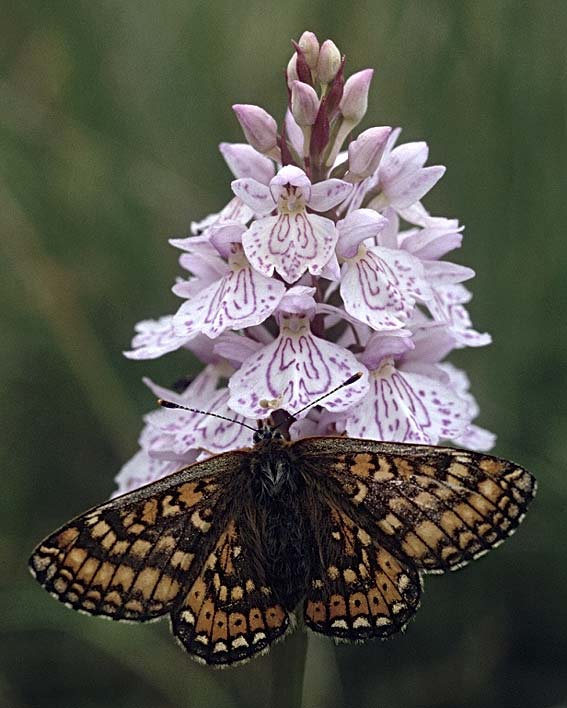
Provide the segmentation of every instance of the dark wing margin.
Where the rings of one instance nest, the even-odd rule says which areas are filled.
[[[323,517],[326,521],[314,530],[321,565],[313,569],[306,595],[304,610],[305,623],[313,631],[343,641],[361,641],[373,638],[385,638],[403,629],[418,609],[421,590],[421,578],[414,566],[375,541],[365,529],[337,504],[328,499],[328,506]]]
[[[292,617],[275,598],[266,578],[260,577],[249,557],[250,550],[241,540],[239,527],[235,519],[230,519],[217,541],[200,572],[171,614],[172,631],[192,658],[209,665],[220,666],[234,665],[245,662],[256,654],[267,651],[271,643],[285,635],[292,626]]]
[[[422,572],[438,573],[459,568],[499,545],[513,533],[524,517],[527,509],[536,492],[536,481],[530,473],[512,462],[489,455],[451,448],[342,438],[307,438],[293,444],[311,476],[315,476],[320,484],[330,489],[333,496],[340,495],[371,519],[373,528],[367,527],[368,533],[409,562]]]
[[[118,620],[149,621],[166,613],[177,602],[199,561],[199,547],[210,546],[218,534],[216,518],[225,512],[219,508],[225,486],[240,468],[244,452],[230,452],[195,464],[165,478],[103,504],[77,517],[39,544],[29,560],[30,570],[41,585],[57,599],[73,609]]]

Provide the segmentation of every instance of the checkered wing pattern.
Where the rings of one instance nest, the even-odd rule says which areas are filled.
[[[237,521],[231,519],[222,533],[204,564],[201,571],[172,615],[172,630],[192,657],[204,663],[220,666],[237,664],[246,661],[255,654],[265,652],[271,643],[285,634],[291,626],[290,615],[276,599],[261,565],[251,559],[258,550],[243,542]]]
[[[377,543],[363,527],[336,504],[330,501],[323,517],[326,521],[313,530],[317,541],[320,563],[311,577],[304,608],[305,623],[313,631],[345,641],[358,641],[374,638],[383,638],[401,630],[417,610],[421,589],[421,580],[414,564],[395,554],[384,545]]]
[[[49,537],[36,548],[30,560],[30,567],[39,582],[55,597],[74,609],[119,620],[148,621],[166,613],[179,601],[192,574],[198,572],[201,556],[220,533],[216,519],[223,516],[226,503],[225,489],[240,468],[241,456],[246,453],[233,452],[215,457],[187,468],[171,476],[104,504],[76,518]]]
[[[370,521],[365,529],[375,542],[390,549],[401,562],[422,572],[438,573],[458,568],[494,548],[513,533],[523,518],[536,490],[536,482],[530,473],[512,462],[484,454],[442,447],[402,444],[343,438],[312,438],[299,441],[294,445],[307,471],[331,494],[341,496]]]

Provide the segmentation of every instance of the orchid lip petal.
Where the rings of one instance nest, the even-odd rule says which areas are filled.
[[[437,444],[440,439],[456,437],[464,433],[470,422],[470,416],[466,402],[462,399],[450,388],[437,381],[422,375],[398,370],[394,365],[389,364],[372,373],[368,396],[349,412],[346,428],[349,435],[355,437],[369,437],[382,440],[431,444]]]
[[[259,324],[272,314],[278,305],[285,291],[283,283],[265,276],[253,269],[238,248],[230,259],[228,272],[223,278],[206,288],[182,305],[173,319],[174,331],[180,336],[188,336],[201,332],[212,338],[219,336],[225,329],[238,329]]]
[[[285,281],[289,283],[296,282],[307,270],[314,275],[320,275],[323,269],[332,258],[338,235],[335,225],[330,219],[314,214],[301,212],[293,214],[283,214],[254,221],[242,238],[242,244],[248,258],[255,269],[267,276],[271,275],[275,268]]]
[[[229,382],[231,408],[248,417],[266,418],[274,407],[287,409],[292,414],[338,386],[355,373],[365,370],[351,352],[337,345],[314,336],[311,332],[307,318],[290,315],[282,324],[279,335],[273,343],[265,347],[245,361]],[[360,380],[324,398],[319,405],[331,410],[344,410],[355,404],[365,394],[368,384],[366,372]]]
[[[136,333],[132,341],[132,350],[124,352],[124,356],[130,359],[137,360],[153,359],[178,349],[188,342],[189,337],[176,334],[173,327],[173,316],[166,316],[156,320],[147,320],[140,322],[136,325]]]
[[[347,262],[342,278],[340,289],[346,311],[379,332],[403,328],[413,309],[417,298],[421,298],[427,294],[429,287],[423,279],[423,268],[420,262],[412,256],[401,251],[379,247],[360,250],[358,257]]]

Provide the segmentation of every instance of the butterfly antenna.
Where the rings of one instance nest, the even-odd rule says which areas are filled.
[[[218,418],[229,422],[238,424],[255,432],[257,429],[237,419],[230,418],[219,414],[208,411],[205,411],[188,407],[169,401],[162,399],[158,399],[157,402],[161,407],[172,409],[180,409],[195,413],[201,414]]]
[[[364,374],[361,372],[357,372],[350,377],[339,385],[334,388],[318,398],[308,404],[292,414],[290,414],[292,418],[295,418],[297,415],[319,403],[320,401],[333,394],[341,389],[354,383],[360,379]]]

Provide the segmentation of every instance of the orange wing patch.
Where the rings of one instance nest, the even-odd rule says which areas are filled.
[[[231,665],[245,661],[255,654],[265,651],[273,641],[285,634],[290,627],[290,615],[274,597],[271,589],[266,586],[264,579],[256,577],[247,557],[248,549],[241,547],[237,524],[232,520],[220,536],[203,569],[186,593],[182,601],[172,614],[172,630],[192,657],[204,663],[215,665]]]
[[[351,504],[373,518],[373,527],[366,530],[422,572],[438,573],[459,568],[497,546],[517,529],[536,491],[536,482],[529,472],[509,461],[487,455],[449,448],[340,438],[336,439],[308,439],[296,443],[297,448],[306,447],[304,457],[310,470],[319,477],[323,473],[337,485],[336,493],[347,497]]]
[[[402,629],[417,610],[421,589],[421,582],[418,574],[413,567],[384,547],[375,544],[368,532],[345,513],[332,505],[329,516],[330,524],[317,539],[322,563],[318,574],[312,576],[305,603],[304,612],[306,625],[314,631],[346,641],[358,641],[375,637],[385,637]]]
[[[148,621],[166,613],[177,600],[192,568],[198,546],[210,530],[213,511],[220,497],[218,460],[213,475],[191,479],[191,467],[135,492],[102,505],[79,517],[38,546],[30,560],[30,567],[38,580],[52,595],[72,608],[96,615],[102,615],[118,620]]]

